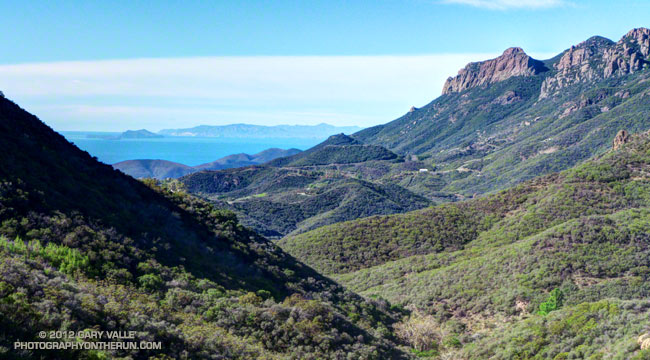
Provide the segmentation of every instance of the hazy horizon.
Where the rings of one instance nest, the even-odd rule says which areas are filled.
[[[108,133],[117,134],[132,130],[132,131],[145,130],[155,133],[160,133],[165,130],[174,130],[189,129],[201,127],[223,127],[241,125],[247,125],[267,127],[291,127],[306,126],[311,127],[324,126],[331,126],[337,128],[357,128],[360,130],[367,128],[355,125],[343,125],[339,126],[326,123],[312,124],[288,124],[266,125],[262,125],[242,123],[232,123],[228,124],[201,124],[188,127],[170,128],[166,128],[155,131],[147,128],[139,128],[135,127],[122,130],[74,130],[76,129],[68,130],[60,130],[61,133]]]
[[[187,128],[203,124],[220,125],[239,123],[262,125],[327,123],[337,126],[355,125],[365,127],[386,123],[406,113],[411,106],[422,107],[440,95],[444,81],[470,62],[496,57],[509,47],[518,46],[537,59],[546,59],[596,34],[617,40],[632,28],[646,25],[650,4],[632,0],[622,6],[605,1],[559,0],[411,0],[402,2],[386,1],[369,3],[317,1],[307,3],[280,1],[271,3],[245,2],[186,3],[182,8],[163,2],[152,13],[150,5],[118,1],[105,4],[62,1],[55,6],[47,2],[33,2],[27,7],[11,2],[0,3],[0,18],[8,31],[0,32],[3,56],[0,60],[0,91],[38,116],[57,131],[121,131],[144,128],[154,132],[166,128]],[[36,18],[40,26],[32,26]]]

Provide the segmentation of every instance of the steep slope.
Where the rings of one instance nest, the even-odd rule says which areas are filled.
[[[10,101],[0,97],[0,292],[0,357],[9,359],[42,358],[241,358],[338,358],[349,356],[356,358],[400,358],[404,356],[390,339],[394,313],[386,309],[386,303],[368,302],[345,290],[289,256],[267,240],[238,224],[235,216],[180,192],[173,192],[139,182],[95,160]],[[157,349],[53,350],[14,349],[14,341],[44,341],[36,336],[41,331],[78,331],[91,328],[107,331],[136,331],[136,341],[154,341],[162,346]]]
[[[599,37],[593,37],[544,62],[532,59],[519,49],[510,49],[498,58],[469,65],[446,83],[442,95],[427,105],[389,123],[360,131],[352,136],[365,143],[380,145],[401,155],[416,155],[428,164],[435,164],[444,184],[439,190],[451,194],[459,193],[466,196],[502,189],[542,174],[564,170],[592,156],[607,151],[609,141],[621,127],[634,132],[650,129],[650,78],[648,49],[650,45],[650,29],[633,29],[617,42]]]
[[[185,189],[189,192],[203,197],[237,212],[243,222],[266,236],[277,237],[309,230],[328,224],[372,215],[397,213],[421,208],[430,204],[429,200],[410,191],[392,181],[385,181],[381,179],[404,162],[398,156],[382,147],[365,145],[347,136],[341,134],[332,136],[324,142],[312,148],[294,155],[276,159],[261,166],[195,173],[179,179]]]
[[[440,347],[458,359],[490,358],[503,359],[626,358],[645,358],[649,353],[640,351],[636,338],[650,328],[648,297],[650,293],[650,195],[650,133],[633,136],[620,132],[614,144],[616,149],[561,173],[548,175],[495,194],[461,203],[450,204],[405,214],[375,217],[332,225],[281,240],[281,247],[352,289],[368,296],[385,298],[414,310],[411,321],[428,322],[440,333],[452,334],[455,340],[433,337]],[[538,309],[547,309],[548,315],[538,314]]]
[[[204,170],[216,170],[248,166],[252,165],[265,163],[274,159],[294,155],[301,151],[297,149],[285,149],[271,148],[256,154],[251,155],[243,153],[230,155],[211,162],[195,166],[189,166],[182,164],[164,160],[129,160],[120,162],[113,164],[113,167],[135,178],[152,178],[161,180],[171,178],[178,178],[191,173]]]

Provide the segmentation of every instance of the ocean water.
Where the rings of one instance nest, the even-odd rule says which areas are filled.
[[[116,136],[120,133],[94,132],[62,132],[63,136],[78,147],[96,157],[101,161],[107,164],[112,164],[121,161],[139,159],[158,159],[176,162],[191,166],[207,163],[228,155],[240,153],[254,154],[269,148],[278,148],[285,149],[294,148],[305,150],[325,140],[327,138],[272,138],[258,139],[222,138],[170,137],[151,139],[123,139],[115,140],[96,138],[91,136]]]

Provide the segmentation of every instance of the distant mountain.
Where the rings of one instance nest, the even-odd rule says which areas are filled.
[[[318,212],[298,207],[308,192],[317,189],[321,197],[331,190],[340,191],[341,179],[360,181],[379,189],[390,188],[402,194],[427,199],[414,202],[414,206],[461,200],[508,187],[543,174],[566,169],[608,149],[610,140],[621,127],[634,132],[650,129],[650,74],[648,67],[649,29],[634,29],[617,42],[594,36],[551,59],[542,61],[531,58],[520,48],[509,48],[498,58],[470,64],[445,83],[442,95],[424,107],[412,109],[402,117],[389,123],[362,130],[351,135],[334,135],[321,144],[293,156],[272,160],[262,169],[243,169],[216,174],[206,173],[189,175],[181,179],[191,192],[215,201],[226,201],[225,205],[238,212],[245,223],[270,236],[293,234],[352,217],[404,211],[407,207],[402,203],[390,202],[391,206],[367,204],[346,205],[343,215],[325,210],[343,200],[335,197],[319,202],[322,206]],[[364,212],[349,211],[366,206]]]
[[[220,137],[231,138],[323,138],[333,134],[342,133],[350,134],[363,129],[356,126],[338,127],[322,123],[317,125],[287,125],[267,126],[244,124],[235,124],[219,126],[215,126],[203,125],[191,128],[179,129],[165,129],[158,132],[160,134],[170,136]]]
[[[156,134],[145,129],[141,129],[139,130],[128,130],[118,135],[107,135],[89,134],[85,135],[89,138],[98,138],[110,140],[131,139],[145,139],[158,138],[162,138],[165,136],[158,134]]]
[[[298,233],[328,224],[372,215],[397,213],[421,208],[432,204],[430,200],[391,181],[381,180],[391,172],[404,170],[405,160],[382,146],[364,144],[346,135],[338,134],[330,137],[320,144],[306,151],[273,160],[263,165],[217,171],[202,171],[185,176],[179,179],[188,192],[204,197],[236,212],[245,224],[270,237],[279,237],[292,233]]]
[[[209,163],[194,166],[190,166],[165,160],[129,160],[120,162],[113,164],[113,167],[135,178],[151,178],[160,179],[177,178],[195,172],[205,170],[216,170],[261,164],[277,158],[294,155],[301,152],[299,149],[290,149],[286,150],[276,148],[272,148],[253,155],[243,153],[230,155]]]
[[[441,192],[470,196],[497,190],[546,173],[563,170],[607,149],[610,140],[619,129],[624,128],[632,132],[644,131],[650,127],[650,29],[640,28],[629,32],[617,42],[596,36],[572,47],[553,58],[542,61],[531,58],[521,48],[511,48],[495,59],[469,64],[454,77],[449,78],[443,88],[443,94],[424,107],[418,108],[389,123],[362,130],[351,136],[365,143],[379,145],[403,156],[415,155],[428,164],[434,164],[443,171],[435,184]]]
[[[259,164],[262,164],[275,159],[291,156],[301,153],[301,150],[292,148],[287,150],[276,148],[271,148],[256,154],[250,155],[243,153],[231,155],[224,157],[212,162],[193,167],[198,170],[217,170],[229,168],[233,168]]]

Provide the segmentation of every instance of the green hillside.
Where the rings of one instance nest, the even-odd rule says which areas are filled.
[[[298,154],[274,160],[258,168],[249,168],[226,172],[193,174],[180,179],[188,191],[236,212],[245,224],[271,238],[294,235],[326,225],[367,216],[400,213],[442,203],[459,201],[508,188],[541,175],[565,170],[607,150],[611,140],[620,128],[636,133],[650,128],[650,29],[641,28],[630,31],[617,42],[596,36],[566,50],[551,59],[539,61],[529,57],[521,48],[510,48],[497,58],[470,64],[445,83],[442,95],[423,107],[413,109],[399,119],[355,133],[351,136],[335,135],[319,145]],[[399,250],[378,257],[393,260],[406,254]],[[373,259],[376,254],[354,255]],[[413,253],[427,252],[425,247]]]
[[[333,136],[324,142],[310,149],[291,156],[276,159],[264,165],[218,171],[207,171],[191,174],[179,179],[181,186],[190,193],[200,196],[236,212],[243,222],[265,236],[278,238],[291,233],[299,233],[325,225],[372,215],[398,213],[421,208],[431,204],[432,200],[408,190],[390,178],[391,174],[400,169],[406,162],[393,153],[380,146],[366,145],[342,134]]]
[[[271,161],[268,165],[273,166],[299,166],[358,163],[373,160],[389,160],[396,159],[399,157],[390,151],[380,146],[372,145],[366,145],[351,137],[344,134],[339,134],[331,136],[323,142],[309,149],[297,154]]]
[[[444,185],[440,190],[449,193],[460,193],[466,196],[502,189],[543,174],[564,170],[606,150],[612,137],[621,128],[636,132],[650,129],[650,55],[648,51],[650,29],[633,29],[617,43],[601,37],[593,37],[544,62],[548,71],[536,71],[521,75],[512,68],[512,75],[501,81],[448,90],[430,103],[391,122],[360,131],[352,136],[365,143],[381,145],[401,155],[414,154],[439,168]],[[479,77],[492,75],[478,72],[477,66],[491,62],[506,66],[517,59],[507,52],[499,58],[469,65],[463,74],[476,82],[488,80]],[[460,76],[449,80],[449,84],[466,79]]]
[[[290,253],[316,269],[328,274],[349,288],[366,296],[384,298],[413,310],[413,318],[424,318],[442,334],[453,335],[459,342],[452,347],[439,338],[440,349],[459,358],[535,359],[608,358],[647,358],[648,354],[640,352],[635,338],[649,329],[647,298],[650,294],[648,283],[650,256],[650,133],[633,137],[620,148],[561,173],[548,175],[487,197],[403,214],[368,218],[333,225],[283,239],[279,244]],[[561,311],[544,316],[537,313],[555,288],[562,294]]]
[[[0,206],[0,357],[11,359],[76,358],[93,359],[116,358],[153,359],[185,358],[198,359],[230,358],[235,359],[340,358],[377,359],[406,357],[395,345],[391,327],[400,314],[389,309],[386,302],[366,301],[297,261],[267,240],[239,224],[235,215],[180,192],[165,190],[150,182],[144,184],[92,158],[10,101],[0,97]],[[14,341],[40,341],[38,331],[78,331],[90,328],[107,331],[136,331],[136,341],[159,341],[162,348],[151,350],[14,350]]]

